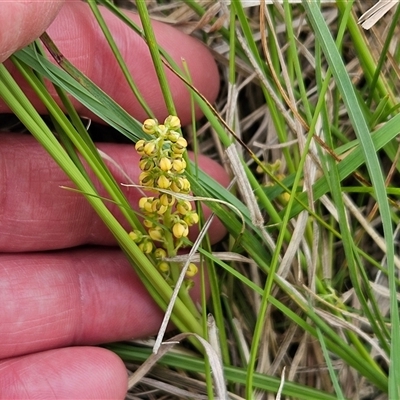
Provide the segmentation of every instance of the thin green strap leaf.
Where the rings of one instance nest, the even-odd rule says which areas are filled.
[[[27,47],[13,54],[14,56],[28,65],[34,70],[60,87],[77,99],[83,105],[95,114],[102,117],[101,118],[107,123],[133,141],[144,138],[144,134],[141,130],[141,125],[120,106],[71,64],[67,63],[70,70],[74,75],[69,75],[69,73],[51,63],[50,61],[33,51],[32,47]]]
[[[337,400],[336,396],[328,393],[299,384],[294,382],[286,381],[282,392],[284,396],[289,396],[290,398],[308,400]],[[174,352],[169,352],[163,356],[159,363],[167,366],[193,372],[203,373],[204,369],[204,362],[201,358],[190,357]],[[117,343],[105,346],[116,353],[124,360],[129,361],[143,362],[148,358],[151,353],[151,349],[129,345],[130,344]],[[256,373],[254,379],[254,387],[270,392],[275,393],[279,390],[280,379],[275,377]],[[237,384],[244,384],[246,379],[246,371],[236,367],[224,366],[224,375],[228,381]]]

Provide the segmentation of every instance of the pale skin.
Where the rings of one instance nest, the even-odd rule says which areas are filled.
[[[60,189],[60,185],[70,186],[68,179],[31,136],[2,133],[0,138],[0,397],[7,399],[51,398],[56,399],[123,399],[126,393],[127,377],[124,365],[116,355],[104,349],[92,346],[101,343],[156,334],[163,314],[150,298],[121,252],[115,246],[115,241],[84,199],[80,195]],[[146,116],[130,93],[85,4],[78,2],[47,1],[15,2],[2,2],[0,9],[0,62],[37,37],[49,27],[49,33],[65,56],[90,77],[135,117],[142,121]],[[188,63],[195,85],[213,102],[218,91],[218,73],[212,57],[201,44],[170,27],[158,23],[154,25],[159,42],[179,61],[182,56]],[[158,118],[163,119],[167,115],[144,44],[109,13],[104,13],[136,81]],[[100,148],[114,158],[135,181],[138,175],[138,158],[131,145],[101,144]],[[189,94],[176,78],[169,74],[178,114],[184,124],[190,120]],[[223,168],[202,156],[201,166],[222,183],[228,183]],[[212,240],[217,242],[225,233],[218,221],[211,230]],[[133,206],[137,204],[139,194],[133,189],[124,189]],[[81,114],[88,115],[84,108],[77,106]],[[0,102],[0,113],[8,109]],[[39,111],[44,113],[44,108],[35,102]],[[26,93],[36,102],[27,88]],[[117,181],[123,179],[116,173]],[[199,295],[195,288],[192,295]]]

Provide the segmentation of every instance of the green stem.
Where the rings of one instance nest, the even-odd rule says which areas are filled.
[[[151,23],[145,0],[138,0],[136,3],[137,9],[143,26],[143,30],[147,40],[147,42],[153,63],[159,82],[168,111],[170,115],[177,116],[176,111],[172,96],[161,59],[160,52]]]
[[[132,91],[140,104],[146,113],[150,118],[154,118],[154,115],[151,109],[140,92],[132,78],[132,76],[125,62],[105,21],[101,14],[97,5],[96,1],[92,0],[88,0],[87,2],[93,13],[113,53],[115,58],[118,63],[129,86]]]

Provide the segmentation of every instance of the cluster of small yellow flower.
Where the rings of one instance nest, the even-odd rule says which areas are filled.
[[[162,125],[153,119],[147,119],[142,126],[143,131],[152,137],[148,140],[139,140],[135,146],[137,152],[141,156],[139,166],[142,172],[139,177],[140,184],[149,190],[157,192],[157,196],[147,197],[142,197],[139,202],[139,208],[145,216],[144,224],[148,231],[148,235],[144,235],[138,230],[130,232],[130,236],[145,254],[153,253],[158,261],[158,269],[164,274],[169,275],[169,264],[162,260],[168,256],[175,255],[178,248],[182,246],[184,238],[188,236],[190,226],[199,222],[198,214],[192,210],[192,204],[188,201],[175,197],[173,193],[189,194],[191,185],[185,175],[186,162],[183,156],[187,146],[187,142],[178,131],[181,125],[178,116],[168,116]],[[191,264],[188,269],[186,275],[189,279],[197,273],[197,268],[195,264]],[[168,254],[168,250],[171,249],[171,239],[173,243],[173,254]],[[162,247],[155,247],[154,242],[158,243]]]

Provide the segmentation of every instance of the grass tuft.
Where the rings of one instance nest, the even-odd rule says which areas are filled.
[[[400,399],[400,342],[398,258],[400,157],[398,138],[400,122],[398,96],[400,86],[399,7],[380,17],[368,31],[358,24],[358,17],[367,11],[369,2],[355,1],[330,3],[304,0],[300,2],[250,2],[235,0],[229,2],[193,1],[169,2],[153,1],[136,3],[144,29],[132,25],[109,0],[98,1],[124,20],[147,41],[169,112],[175,113],[162,62],[187,82],[193,100],[205,114],[201,121],[183,129],[183,134],[197,151],[226,163],[233,182],[229,189],[221,187],[193,163],[187,176],[194,194],[211,209],[227,228],[228,236],[214,250],[205,237],[195,255],[209,270],[211,297],[206,308],[204,295],[201,316],[179,295],[170,319],[192,344],[169,346],[162,358],[152,356],[150,343],[134,342],[107,346],[124,359],[131,371],[151,356],[156,366],[128,393],[132,398],[151,388],[167,398],[213,398],[216,388],[230,398],[333,399]],[[60,91],[70,94],[133,142],[144,138],[138,123],[64,59],[46,35],[41,39],[60,62],[61,69],[51,64],[34,45],[18,52],[11,58],[45,103],[57,125],[64,146],[54,137],[4,68],[0,66],[0,96],[66,172],[113,232],[125,254],[160,307],[166,310],[173,289],[155,268],[155,260],[144,255],[108,210],[79,163],[78,154],[84,157],[133,228],[144,231],[78,119],[67,119],[47,93],[38,75],[54,83]],[[155,41],[148,16],[168,22],[197,36],[210,48],[220,65],[222,88],[217,104],[211,105],[190,85],[190,70],[180,71]],[[207,313],[215,315],[212,331],[208,330]],[[90,1],[93,11],[103,23],[94,2]],[[111,44],[115,46],[106,28],[102,27]],[[127,76],[133,91],[138,91],[133,81]],[[122,70],[127,71],[116,49]],[[204,340],[214,343],[211,351]]]

